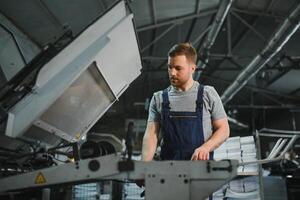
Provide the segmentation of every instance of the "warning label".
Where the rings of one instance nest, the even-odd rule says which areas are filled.
[[[46,180],[44,176],[41,172],[39,172],[36,177],[35,180],[35,184],[42,184],[46,183]]]

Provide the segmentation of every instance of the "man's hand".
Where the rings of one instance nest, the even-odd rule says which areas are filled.
[[[191,158],[191,160],[209,160],[209,153],[214,150],[224,142],[229,136],[229,127],[228,123],[227,118],[222,118],[224,119],[215,120],[211,123],[213,123],[214,132],[212,135],[203,145],[196,149],[195,150]]]
[[[210,154],[209,148],[208,148],[203,145],[198,148],[196,149],[195,150],[191,158],[191,160],[209,160],[209,152]]]

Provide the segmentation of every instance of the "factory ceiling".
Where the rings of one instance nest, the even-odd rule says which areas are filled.
[[[251,124],[251,112],[275,114],[282,111],[299,112],[300,108],[300,49],[299,44],[300,40],[299,29],[300,3],[296,0],[191,0],[187,1],[175,0],[127,0],[128,12],[133,12],[143,63],[142,74],[131,86],[126,95],[127,106],[151,97],[152,93],[168,86],[167,69],[167,53],[169,48],[178,42],[191,42],[196,48],[198,52],[197,72],[195,78],[201,83],[214,86],[222,98],[229,116],[236,120],[236,124],[240,123]],[[18,65],[22,67],[27,66],[36,55],[52,45],[65,45],[64,41],[71,40],[79,34],[92,22],[108,10],[118,1],[111,0],[28,0],[24,1],[10,0],[1,0],[0,5],[0,64],[3,69]],[[5,54],[7,49],[14,45],[19,56]],[[0,84],[4,85],[9,80],[8,76],[4,76],[2,71],[2,78]],[[118,54],[111,57],[117,58]]]

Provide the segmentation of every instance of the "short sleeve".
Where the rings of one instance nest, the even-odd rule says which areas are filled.
[[[146,121],[151,122],[160,122],[160,118],[161,118],[159,111],[158,113],[157,98],[156,100],[155,95],[153,95],[150,102],[148,114],[148,120]]]
[[[208,86],[208,94],[209,102],[211,110],[211,116],[212,120],[218,120],[220,119],[227,118],[227,116],[222,103],[221,99],[219,95],[215,89],[215,88],[210,86],[209,88]]]

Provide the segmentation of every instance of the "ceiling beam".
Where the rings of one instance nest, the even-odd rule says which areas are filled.
[[[2,28],[9,36],[10,34],[10,36],[16,47],[22,60],[24,65],[28,64],[27,63],[26,59],[22,50],[20,47],[20,46],[15,36],[12,31],[8,30],[10,29],[8,28],[1,23],[1,20],[0,22],[0,28]]]
[[[232,8],[232,11],[245,14],[259,17],[269,17],[274,18],[278,20],[283,20],[285,19],[285,15],[275,14],[268,14],[268,13],[264,11],[260,11],[246,10],[236,8]]]
[[[157,24],[157,20],[156,9],[155,0],[150,0],[151,9],[150,12],[152,16],[152,18],[153,24]],[[150,47],[150,54],[148,55],[153,55],[153,52],[155,48],[154,44],[155,44],[155,40],[158,41],[156,40],[157,34],[157,29],[153,29],[152,32],[152,41],[154,41],[152,44],[151,46],[150,44],[151,49]]]
[[[57,29],[61,32],[65,28],[63,24],[61,22],[56,16],[49,8],[46,3],[41,0],[35,0],[36,4],[40,7],[49,18]]]
[[[243,24],[247,27],[250,29],[248,30],[250,30],[264,42],[265,42],[268,40],[260,33],[251,25],[245,20],[236,13],[234,12],[232,12],[232,15],[237,19]]]
[[[217,11],[217,9],[214,9],[205,11],[202,12],[197,14],[193,14],[180,17],[178,17],[154,24],[138,27],[137,28],[137,32],[145,31],[147,30],[154,29],[159,27],[168,25],[173,24],[182,24],[183,21],[190,20],[195,18],[199,18],[208,16],[216,13]]]
[[[231,21],[231,14],[230,12],[227,16],[226,24],[226,28],[227,32],[226,31],[227,37],[227,54],[230,58],[232,55],[232,36],[231,38],[232,34]]]
[[[292,36],[296,31],[299,27],[300,23],[299,24],[300,12],[300,3],[287,18],[282,24],[279,28],[274,34],[274,36],[270,39],[268,43],[262,51],[262,52],[257,55],[250,63],[239,75],[233,82],[224,92],[221,97],[224,104],[228,103],[238,91],[242,89],[252,77],[270,61],[281,49]]]
[[[141,53],[142,53],[154,44],[169,32],[176,26],[176,24],[172,24],[172,25],[158,36],[152,41],[144,47],[142,48]]]
[[[273,97],[268,94],[264,93],[257,93],[267,98],[276,103],[280,105],[283,105],[284,103]]]

